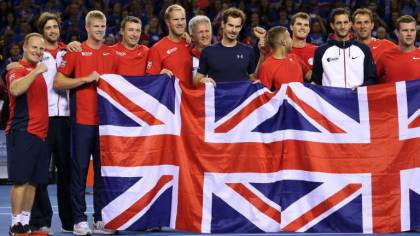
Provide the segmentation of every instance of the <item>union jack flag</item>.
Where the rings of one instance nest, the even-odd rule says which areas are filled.
[[[282,86],[275,94],[259,84],[254,85],[247,82],[218,83],[216,87],[208,85],[195,89],[180,87],[178,80],[164,76],[138,77],[124,77],[116,75],[103,75],[98,88],[99,97],[101,154],[105,204],[102,213],[107,227],[122,230],[136,230],[157,226],[168,226],[176,229],[203,232],[276,232],[281,230],[299,232],[394,232],[413,229],[420,226],[420,185],[414,180],[420,178],[420,92],[420,81],[401,82],[396,84],[360,88],[356,91],[338,88],[327,88],[309,84],[293,83]]]

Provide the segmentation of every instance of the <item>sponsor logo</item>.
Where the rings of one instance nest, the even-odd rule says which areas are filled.
[[[420,57],[413,57],[413,60],[420,60]]]
[[[176,47],[169,49],[165,52],[169,55],[175,52],[176,50],[177,52],[177,48]]]
[[[339,60],[339,58],[337,57],[333,57],[335,58],[327,58],[327,62],[330,62]]]
[[[353,60],[359,57],[360,56],[355,56],[357,57],[351,57]]]
[[[103,56],[106,56],[110,54],[111,53],[107,53],[105,52],[104,51]]]
[[[81,52],[81,55],[84,56],[91,56],[92,54],[92,52]]]
[[[373,46],[372,49],[377,49],[379,47],[377,46]]]
[[[152,61],[148,61],[147,64],[147,69],[151,69],[152,65]]]
[[[50,57],[48,56],[44,56],[46,57],[43,57],[42,61],[48,60]]]
[[[116,54],[119,56],[124,56],[127,54],[125,52],[117,51],[116,50]]]
[[[66,66],[67,63],[64,59],[60,64],[61,65],[58,67],[63,68]]]
[[[236,57],[237,55],[237,59],[243,59],[244,58],[243,54],[237,54]]]
[[[313,57],[312,57],[308,59],[308,64],[312,66],[313,66]]]

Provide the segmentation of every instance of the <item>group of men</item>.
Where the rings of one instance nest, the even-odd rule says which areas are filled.
[[[416,22],[411,16],[402,16],[397,22],[398,46],[386,40],[378,40],[371,37],[371,32],[374,26],[372,13],[367,9],[359,9],[351,15],[346,9],[335,9],[329,22],[334,32],[327,44],[317,47],[306,42],[310,27],[310,16],[302,12],[295,14],[291,22],[291,36],[286,27],[276,26],[266,32],[261,28],[254,29],[254,33],[259,39],[257,50],[238,41],[239,34],[245,22],[245,15],[240,9],[230,8],[224,11],[222,17],[222,40],[212,45],[212,32],[210,19],[205,16],[196,16],[189,21],[190,36],[186,32],[186,16],[184,7],[176,4],[168,7],[165,12],[165,20],[170,33],[150,48],[138,44],[140,38],[142,23],[138,17],[126,16],[121,23],[122,41],[110,47],[103,44],[106,28],[106,17],[102,12],[94,10],[86,15],[87,40],[73,49],[60,42],[60,18],[55,14],[46,12],[41,15],[38,21],[39,32],[26,35],[23,47],[23,59],[8,72],[7,83],[10,100],[10,118],[6,129],[9,179],[14,183],[11,191],[12,221],[8,235],[23,235],[37,231],[50,232],[52,212],[47,190],[49,161],[52,154],[58,172],[57,193],[60,218],[63,232],[72,232],[76,235],[88,235],[92,233],[115,234],[114,230],[106,229],[101,217],[102,202],[100,194],[102,187],[100,176],[99,134],[98,127],[99,123],[96,84],[101,74],[110,73],[132,76],[164,73],[178,78],[185,88],[192,88],[203,83],[215,84],[226,81],[250,80],[262,83],[270,89],[279,89],[281,84],[291,82],[312,82],[320,85],[350,88],[377,83],[377,78],[382,82],[393,82],[401,80],[411,80],[420,78],[420,49],[415,48]],[[94,221],[92,230],[87,222],[85,195],[86,180],[91,156],[93,157],[94,173]],[[352,25],[355,35],[351,33]]]

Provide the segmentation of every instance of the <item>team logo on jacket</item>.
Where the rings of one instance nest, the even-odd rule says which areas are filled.
[[[92,54],[92,52],[81,52],[81,55],[84,56],[91,56]]]
[[[165,52],[169,55],[175,52],[176,50],[177,52],[177,48],[176,47],[169,49]]]
[[[63,60],[61,61],[63,62],[61,62],[59,67],[61,68],[65,68],[67,63],[67,61]]]
[[[124,52],[116,51],[116,54],[119,56],[124,56],[127,54]]]
[[[338,57],[335,57],[331,58],[327,58],[327,62],[330,62],[335,61],[340,59]]]

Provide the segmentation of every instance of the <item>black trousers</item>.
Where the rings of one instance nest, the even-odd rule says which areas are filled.
[[[57,197],[59,216],[64,229],[73,229],[73,221],[71,203],[71,194],[70,190],[71,176],[70,142],[70,121],[68,117],[49,117],[49,127],[47,141],[49,149],[49,156],[52,156],[53,166],[57,167]],[[31,215],[30,225],[36,228],[44,226],[51,226],[51,221],[53,213],[50,200],[48,194],[47,185],[37,186],[34,203],[32,208]]]

